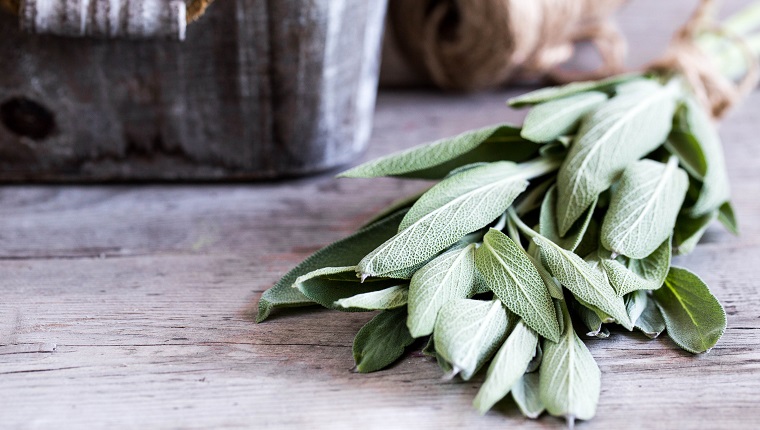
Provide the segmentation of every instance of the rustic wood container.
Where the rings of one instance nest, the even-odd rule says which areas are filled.
[[[215,2],[200,20],[187,27],[186,41],[160,40],[99,40],[28,34],[19,30],[18,17],[0,10],[0,181],[220,180],[269,178],[306,174],[325,170],[349,163],[368,143],[376,93],[379,57],[386,0],[224,0]]]

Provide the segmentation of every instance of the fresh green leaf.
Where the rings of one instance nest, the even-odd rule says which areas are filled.
[[[678,167],[677,158],[671,158],[667,165],[651,160],[639,160],[625,169],[617,189],[613,192],[612,201],[602,224],[601,241],[604,246],[615,253],[636,259],[642,259],[653,253],[672,233],[674,225],[688,188],[688,178],[686,173]]]
[[[679,111],[675,121],[676,129],[686,134],[690,134],[701,148],[706,165],[699,196],[694,206],[690,208],[690,215],[695,218],[715,211],[724,203],[729,200],[730,194],[729,182],[725,164],[721,141],[713,122],[705,111],[693,97],[686,97],[682,107]]]
[[[514,384],[511,390],[512,397],[524,416],[531,419],[536,419],[544,412],[545,406],[540,398],[539,381],[540,377],[539,373],[526,373]]]
[[[571,134],[576,130],[581,119],[588,113],[607,100],[607,95],[601,92],[593,91],[588,91],[575,94],[570,96],[541,103],[537,105],[529,112],[524,121],[521,136],[526,139],[536,142],[550,142],[564,135]]]
[[[581,241],[573,251],[576,255],[583,256],[589,255],[598,249],[600,240],[600,226],[596,219],[592,217],[589,222],[585,232],[582,237]],[[575,230],[575,225],[568,234],[569,236]]]
[[[643,334],[652,339],[658,337],[665,329],[665,321],[661,313],[654,300],[648,297],[646,303],[646,305],[643,312],[635,323],[635,328],[641,331]]]
[[[718,216],[718,212],[716,211],[695,218],[687,214],[681,213],[676,221],[673,233],[673,237],[674,247],[673,252],[677,255],[686,255],[693,251],[709,226]]]
[[[482,275],[489,288],[504,304],[508,309],[521,317],[527,325],[543,336],[554,341],[558,340],[560,332],[552,300],[546,285],[532,261],[526,252],[500,231],[491,228],[483,240],[483,244],[476,252],[475,260],[477,269]]]
[[[533,263],[539,274],[543,280],[551,297],[558,300],[563,300],[564,297],[561,284],[555,279],[553,277],[544,266],[540,258],[540,254],[537,258],[530,254],[528,254],[532,263]]]
[[[527,93],[509,100],[508,104],[513,107],[520,107],[533,105],[570,96],[589,91],[605,91],[617,85],[640,77],[640,74],[623,74],[607,79],[594,81],[576,82],[561,86],[547,87]]]
[[[538,146],[519,137],[520,129],[511,125],[501,124],[463,133],[459,135],[422,145],[368,162],[342,173],[339,177],[364,178],[387,176],[400,176],[425,179],[440,179],[456,168],[478,162],[485,162],[502,160],[525,161],[538,150]]]
[[[355,337],[353,347],[353,354],[356,365],[356,370],[361,373],[368,373],[383,369],[394,362],[403,355],[404,349],[413,343],[414,339],[409,333],[406,327],[406,311],[403,307],[399,309],[383,311],[377,315],[364,326],[360,330]]]
[[[494,171],[489,165],[466,172],[468,173],[476,171],[491,178],[492,182],[465,193],[420,218],[370,253],[358,265],[358,270],[364,276],[402,277],[397,272],[404,271],[411,272],[441,251],[458,241],[465,235],[486,226],[506,211],[513,201],[527,187],[527,181],[514,177],[510,168],[505,166],[503,171]],[[437,187],[446,187],[448,182],[456,180],[456,176],[441,182]]]
[[[539,371],[539,390],[541,399],[546,406],[546,411],[555,416],[564,416],[571,426],[575,419],[589,420],[594,417],[600,395],[601,381],[601,372],[589,351],[575,332],[567,308],[563,302],[562,306],[565,330],[559,342],[555,343],[547,340],[543,341],[544,356]]]
[[[406,305],[408,298],[409,286],[405,284],[388,287],[381,290],[360,294],[345,298],[340,299],[335,302],[334,306],[338,308],[347,309],[380,310],[394,309]]]
[[[516,325],[493,359],[489,367],[486,378],[473,402],[474,407],[483,414],[493,407],[496,403],[508,394],[511,388],[521,377],[525,373],[528,366],[535,355],[538,342],[538,335],[521,320]]]
[[[599,338],[605,338],[609,337],[609,332],[603,325],[604,322],[595,309],[591,309],[586,305],[575,299],[572,303],[576,314],[583,324],[588,329],[587,336],[591,336]]]
[[[735,235],[739,235],[739,229],[737,220],[734,213],[734,210],[730,202],[725,202],[720,208],[718,212],[718,219],[724,226],[728,231]]]
[[[672,154],[678,157],[682,167],[693,177],[699,181],[703,180],[707,170],[707,161],[700,145],[693,135],[676,130],[673,130],[665,144],[665,148]]]
[[[620,324],[629,330],[633,329],[630,322],[623,303],[605,277],[603,272],[592,267],[585,261],[573,253],[563,249],[549,240],[540,236],[535,236],[534,241],[540,248],[548,269],[575,297],[599,309],[612,317]]]
[[[648,300],[647,292],[644,290],[637,290],[625,296],[625,303],[627,311],[631,321],[635,324],[643,313],[646,307]]]
[[[563,237],[560,236],[559,229],[556,221],[557,205],[557,189],[555,185],[548,190],[542,203],[540,215],[540,234],[566,250],[573,251],[577,248],[583,239],[593,215],[596,204],[592,203],[586,211],[585,215],[581,217]]]
[[[664,318],[669,337],[684,350],[694,353],[708,352],[718,341],[726,329],[726,314],[720,303],[711,293],[708,287],[698,276],[683,268],[671,267],[670,272],[662,288],[654,291],[654,298]]]
[[[673,84],[664,87],[653,82],[645,88],[641,87],[636,91],[615,96],[595,110],[585,118],[568,155],[558,173],[558,205],[559,211],[557,219],[560,229],[560,234],[564,235],[592,203],[600,193],[608,188],[630,163],[642,157],[653,150],[664,141],[671,127],[679,87]]]
[[[367,307],[343,307],[337,303],[342,299],[379,291],[399,284],[400,280],[390,279],[377,279],[361,284],[356,276],[356,266],[347,266],[345,267],[328,267],[319,269],[297,278],[292,288],[295,288],[312,301],[330,309],[335,309],[347,311],[365,311]],[[361,298],[356,300],[361,302]]]
[[[615,259],[604,258],[600,261],[611,284],[619,296],[623,296],[637,290],[655,290],[661,287],[670,269],[671,253],[671,239],[666,239],[653,253],[643,259],[630,259],[622,256]]]
[[[367,226],[350,236],[325,247],[314,253],[280,279],[273,287],[264,292],[259,301],[256,322],[263,322],[275,308],[306,306],[315,304],[296,289],[291,288],[298,277],[323,267],[356,265],[363,257],[396,233],[399,224],[405,215],[405,211],[401,211]]]
[[[446,361],[452,364],[454,373],[461,373],[463,380],[469,380],[496,350],[503,341],[507,331],[508,321],[507,313],[499,300],[485,301],[466,299],[458,299],[449,302],[441,308],[434,330],[434,342],[437,353]]]
[[[484,164],[467,170],[446,179],[437,184],[420,197],[407,213],[399,226],[399,231],[402,231],[425,216],[466,194],[490,186],[494,181],[511,180],[518,182],[524,182],[527,178],[523,177],[521,171],[515,163],[505,161]]]
[[[431,334],[439,311],[444,304],[454,299],[463,299],[472,295],[475,284],[475,244],[460,248],[454,248],[438,256],[415,273],[410,282],[408,310],[409,314],[407,324],[411,334],[415,337],[419,337]]]

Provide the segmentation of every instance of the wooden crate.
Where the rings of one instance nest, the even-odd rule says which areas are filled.
[[[227,0],[215,2],[198,22],[187,27],[187,41],[151,40],[146,41],[100,40],[33,35],[20,31],[16,15],[0,11],[0,181],[212,180],[266,178],[306,174],[346,164],[365,148],[370,132],[375,99],[385,1],[335,0]]]

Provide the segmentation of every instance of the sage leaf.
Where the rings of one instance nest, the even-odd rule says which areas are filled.
[[[575,312],[583,324],[588,330],[586,334],[587,336],[591,336],[599,338],[605,338],[609,337],[609,332],[603,325],[604,322],[595,309],[592,309],[576,300],[573,303]]]
[[[508,323],[507,313],[499,300],[485,301],[466,299],[458,299],[449,302],[441,308],[434,330],[434,342],[437,353],[446,361],[452,364],[454,373],[460,373],[464,380],[469,380],[496,350],[503,341],[506,334]]]
[[[535,355],[538,343],[538,335],[521,320],[516,325],[494,357],[488,369],[486,379],[477,394],[473,402],[474,407],[483,414],[492,408],[496,403],[507,395],[512,387],[526,371],[529,364]]]
[[[524,416],[531,419],[536,419],[544,412],[545,406],[541,400],[539,388],[539,381],[540,377],[539,373],[526,373],[512,386],[511,391],[512,396],[515,402]]]
[[[399,226],[399,231],[402,231],[428,214],[442,207],[465,194],[487,187],[497,181],[512,180],[521,183],[527,179],[520,174],[520,170],[515,163],[505,161],[489,163],[472,168],[443,180],[420,197],[407,213]]]
[[[401,281],[393,279],[376,279],[361,284],[356,276],[356,266],[348,266],[344,267],[328,267],[316,270],[305,275],[298,277],[292,287],[297,288],[303,295],[312,301],[330,309],[335,309],[347,311],[364,311],[369,309],[365,307],[344,307],[337,303],[342,299],[379,291],[396,285]]]
[[[562,300],[564,299],[564,297],[561,284],[555,279],[552,276],[544,266],[539,255],[538,259],[533,256],[528,254],[531,260],[545,284],[550,295],[553,299]]]
[[[642,157],[663,143],[671,128],[678,87],[672,83],[664,87],[654,82],[633,92],[617,95],[596,109],[585,118],[565,160],[558,173],[558,221],[561,236],[565,234],[601,192],[607,189],[630,163]]]
[[[670,269],[671,253],[671,239],[666,239],[653,253],[643,259],[630,259],[621,256],[616,260],[606,258],[602,259],[601,263],[610,282],[619,296],[623,296],[637,290],[654,290],[661,287]]]
[[[589,91],[601,91],[609,89],[619,84],[639,78],[640,74],[622,74],[606,79],[593,81],[575,82],[561,86],[547,87],[527,93],[509,100],[508,104],[513,107],[520,107],[533,105],[570,96]]]
[[[575,419],[589,420],[594,417],[600,395],[601,381],[601,372],[589,351],[573,329],[572,322],[566,306],[562,304],[565,329],[558,344],[545,340],[543,344],[544,356],[539,371],[539,390],[541,399],[550,414],[556,416],[564,416],[567,420],[571,427]]]
[[[358,270],[364,277],[371,276],[402,277],[396,272],[414,270],[429,259],[459,240],[465,235],[486,226],[506,211],[513,201],[527,186],[527,181],[513,176],[510,168],[506,167],[499,177],[492,169],[480,171],[492,178],[492,182],[465,193],[422,217],[388,240],[362,259],[358,265]],[[439,186],[456,178],[452,178],[442,181]],[[473,169],[479,170],[489,166]]]
[[[521,135],[525,139],[540,143],[552,141],[563,135],[572,134],[577,128],[581,118],[607,100],[607,95],[601,92],[593,91],[587,91],[562,98],[540,103],[531,110],[526,117],[523,124]]]
[[[662,288],[654,291],[654,298],[664,318],[667,331],[670,338],[684,350],[694,353],[708,352],[718,341],[726,329],[726,314],[718,300],[713,296],[705,283],[696,275],[684,268],[671,267],[669,274]]]
[[[719,208],[718,215],[718,219],[728,231],[735,235],[739,235],[739,229],[737,220],[734,213],[734,210],[730,202],[726,202]]]
[[[439,311],[444,304],[454,299],[461,299],[466,298],[472,294],[475,287],[475,244],[460,248],[455,248],[444,253],[429,262],[413,275],[410,284],[408,310],[409,314],[407,324],[410,332],[415,338],[431,334]]]
[[[693,251],[711,223],[718,217],[718,212],[715,211],[695,218],[686,213],[680,214],[676,221],[673,233],[674,250],[672,251],[677,255],[686,255]]]
[[[394,362],[403,355],[405,348],[412,344],[414,339],[409,333],[406,327],[406,312],[404,308],[382,311],[360,329],[354,340],[353,347],[353,354],[356,365],[355,370],[361,373],[368,373],[383,369]]]
[[[594,306],[612,317],[620,324],[629,330],[633,329],[632,324],[629,320],[624,304],[604,275],[604,272],[593,268],[585,261],[570,251],[565,250],[542,236],[536,236],[533,240],[541,249],[542,255],[549,270],[555,278],[579,299]]]
[[[364,178],[387,176],[400,176],[425,179],[440,179],[456,168],[474,163],[503,160],[522,161],[526,160],[538,150],[538,145],[519,137],[520,129],[507,124],[501,124],[466,132],[450,138],[446,138],[373,160],[353,168],[339,175],[339,177]]]
[[[666,165],[652,160],[640,160],[625,169],[618,187],[613,193],[610,205],[602,225],[601,240],[604,246],[615,253],[638,259],[645,258],[657,249],[672,233],[681,206],[685,198],[689,183],[687,174],[678,167],[677,159],[673,157]]]
[[[406,212],[401,211],[387,217],[375,223],[368,225],[352,235],[327,246],[317,251],[287,273],[271,288],[264,292],[259,301],[256,322],[262,322],[268,317],[273,309],[278,308],[314,305],[315,303],[296,289],[291,288],[298,277],[323,267],[356,265],[363,257],[396,233],[399,224]]]
[[[646,307],[648,299],[646,291],[642,290],[638,290],[628,294],[625,298],[625,302],[627,311],[631,321],[636,325],[636,322],[640,317],[643,313]]]
[[[336,308],[349,309],[378,310],[382,310],[393,309],[407,305],[409,288],[406,284],[388,287],[384,289],[356,295],[349,297],[337,300],[334,305]]]
[[[520,316],[527,325],[543,336],[554,341],[558,340],[560,332],[553,303],[547,287],[537,269],[525,251],[517,245],[503,233],[495,229],[490,229],[484,237],[482,246],[476,251],[475,260],[477,268],[489,288],[504,304],[511,311]]]
[[[677,130],[673,130],[670,135],[664,146],[669,152],[678,158],[682,166],[691,176],[700,181],[703,180],[707,170],[707,161],[701,147],[693,135],[681,132]]]
[[[548,190],[541,206],[539,226],[540,234],[566,250],[573,251],[577,248],[583,239],[585,234],[592,219],[596,204],[593,202],[582,216],[562,238],[556,221],[557,195],[557,188],[555,184]]]
[[[651,339],[658,337],[665,329],[665,321],[661,313],[654,300],[648,297],[646,303],[644,310],[635,323],[635,328],[642,332],[643,334]]]
[[[706,169],[701,180],[702,184],[699,196],[695,204],[690,209],[691,217],[698,217],[710,213],[718,208],[730,198],[730,190],[721,141],[713,122],[705,111],[692,96],[687,96],[676,118],[676,128],[686,134],[691,135],[701,148],[706,164]]]

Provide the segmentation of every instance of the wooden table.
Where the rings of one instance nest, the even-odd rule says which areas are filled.
[[[312,310],[282,313],[262,324],[254,324],[253,317],[258,296],[308,253],[345,235],[393,199],[419,190],[426,184],[391,180],[336,180],[329,175],[270,183],[220,185],[16,186],[0,188],[0,428],[237,428],[504,428],[517,425],[527,428],[561,428],[561,421],[546,416],[538,421],[524,420],[510,400],[482,417],[469,406],[480,382],[444,382],[436,364],[417,354],[408,355],[391,369],[367,375],[350,373],[352,336],[371,315]],[[650,341],[637,334],[616,331],[610,339],[587,341],[602,371],[602,394],[597,417],[583,428],[752,428],[760,423],[760,171],[759,167],[760,94],[754,94],[721,127],[742,235],[736,239],[715,225],[695,253],[676,262],[693,269],[706,280],[728,311],[728,331],[712,353],[696,357],[678,350],[667,337]],[[367,159],[462,130],[505,120],[519,120],[522,114],[508,110],[502,102],[519,90],[465,96],[420,92],[384,92],[379,98],[373,141]],[[653,12],[656,0],[638,0],[628,7],[623,25],[636,42],[632,48],[635,61],[656,56],[668,39],[668,30],[685,15],[694,2],[673,2],[664,13]]]

